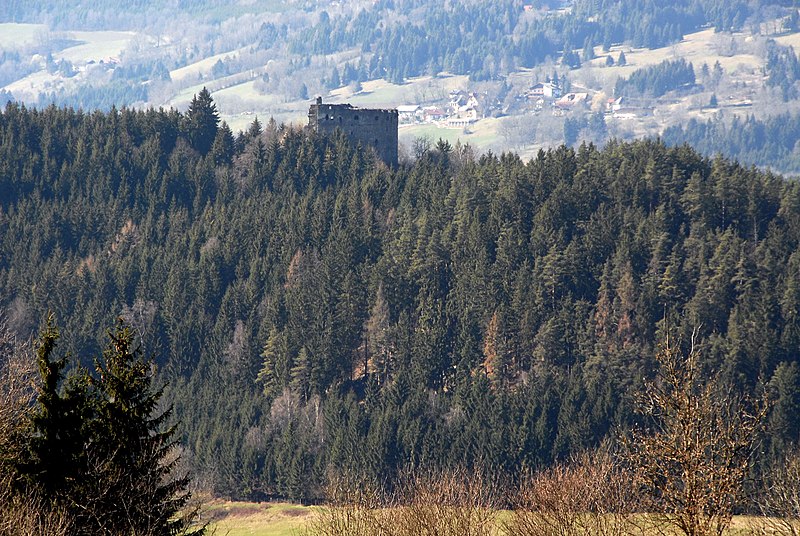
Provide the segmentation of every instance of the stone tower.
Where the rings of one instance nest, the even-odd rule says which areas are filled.
[[[330,134],[339,129],[350,139],[353,144],[361,143],[362,146],[374,148],[380,158],[389,166],[396,167],[398,162],[398,113],[396,109],[371,109],[354,107],[349,104],[322,104],[322,97],[317,97],[316,103],[311,105],[308,113],[309,121],[308,127],[318,133],[323,134]]]

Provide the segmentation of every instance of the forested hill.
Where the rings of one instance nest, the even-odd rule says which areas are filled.
[[[24,336],[35,333],[47,309],[56,311],[63,349],[80,356],[96,355],[105,340],[101,329],[121,314],[137,331],[146,352],[155,355],[179,419],[186,448],[201,483],[230,496],[310,498],[331,471],[351,470],[382,478],[408,464],[474,463],[509,470],[546,463],[601,440],[613,426],[632,422],[630,398],[652,372],[654,348],[670,326],[686,337],[697,328],[706,365],[745,390],[768,384],[775,399],[765,453],[779,453],[800,431],[800,184],[719,158],[711,161],[690,149],[649,142],[551,150],[526,163],[513,154],[479,156],[443,142],[394,172],[342,138],[325,139],[270,123],[236,136],[216,123],[212,102],[201,95],[187,112],[114,110],[107,114],[52,108],[38,111],[11,104],[0,115],[0,303],[12,327]]]

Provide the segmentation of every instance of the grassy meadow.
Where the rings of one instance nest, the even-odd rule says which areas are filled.
[[[111,58],[119,58],[138,33],[127,31],[76,31],[64,33],[63,37],[76,42],[76,44],[52,55],[57,60],[63,59],[78,65],[92,61],[105,61]]]
[[[212,534],[219,536],[293,536],[302,534],[303,529],[315,512],[315,508],[283,503],[258,503],[213,501],[206,506],[205,513],[206,517],[211,519]]]
[[[46,26],[42,24],[30,24],[5,22],[7,23],[0,23],[0,49],[13,49],[33,43],[45,34],[47,30]]]

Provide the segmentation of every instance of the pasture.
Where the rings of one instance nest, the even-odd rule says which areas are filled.
[[[31,24],[9,23],[0,23],[0,49],[6,49],[10,50],[17,49],[36,42],[37,39],[43,38],[47,31],[47,27],[42,24]]]

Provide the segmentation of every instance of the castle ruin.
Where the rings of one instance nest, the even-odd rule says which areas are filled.
[[[398,111],[394,109],[376,109],[358,108],[348,104],[322,104],[322,97],[317,97],[316,103],[311,105],[308,114],[309,119],[308,128],[320,134],[331,134],[339,128],[353,144],[359,143],[363,146],[374,148],[380,158],[389,166],[396,167],[398,162]]]

